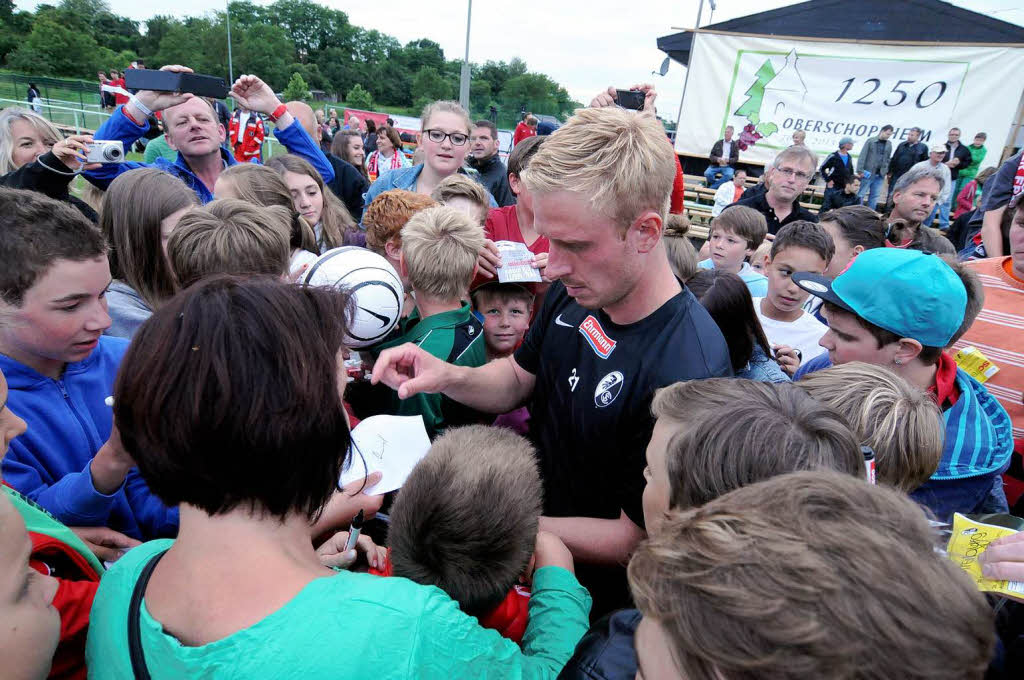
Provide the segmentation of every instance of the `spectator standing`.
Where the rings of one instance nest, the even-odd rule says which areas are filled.
[[[337,133],[340,128],[341,130],[341,124],[338,118],[336,109],[331,109],[328,116],[327,125],[331,128],[332,135]]]
[[[27,102],[32,106],[36,113],[40,113],[39,105],[36,100],[41,98],[39,90],[34,83],[29,83],[27,91]]]
[[[516,199],[510,188],[508,178],[508,170],[498,155],[500,143],[496,125],[488,120],[477,120],[470,133],[470,152],[467,158],[467,165],[478,173],[476,178],[494,198],[500,208],[514,204]]]
[[[733,139],[734,129],[731,125],[725,127],[723,138],[715,142],[709,156],[710,164],[704,174],[706,182],[710,188],[715,189],[730,181],[734,174],[734,167],[738,162],[739,146]]]
[[[957,187],[958,191],[962,189],[967,183],[976,177],[980,169],[980,166],[987,154],[987,148],[984,146],[988,135],[984,132],[979,132],[975,136],[971,145],[966,148],[971,155],[971,162],[967,167],[960,169]]]
[[[228,128],[229,134],[228,143],[233,155],[238,162],[243,163],[262,159],[262,147],[265,139],[266,131],[262,117],[258,113],[238,107],[233,114]]]
[[[850,153],[854,145],[853,137],[847,137],[840,138],[838,150],[831,153],[825,160],[820,168],[821,175],[826,182],[826,192],[843,192],[848,177],[855,174],[855,166]]]
[[[514,131],[513,140],[513,146],[519,143],[523,140],[537,134],[538,119],[529,113],[526,113],[516,127]]]
[[[369,154],[377,150],[377,145],[378,129],[375,121],[371,119],[367,119],[366,124],[366,133],[363,139],[364,143],[364,147]]]
[[[806,189],[814,172],[817,162],[817,155],[806,146],[792,146],[781,151],[774,159],[771,167],[766,170],[766,189],[762,192],[747,191],[752,195],[740,199],[737,204],[747,206],[759,211],[765,216],[768,233],[774,235],[785,225],[798,220],[817,222],[817,216],[800,205],[800,197]]]
[[[946,199],[946,209],[947,221],[943,229],[948,228],[948,216],[952,209],[952,202],[958,191],[960,174],[962,170],[968,169],[973,162],[973,156],[968,147],[960,142],[961,132],[959,128],[951,128],[948,134],[948,140],[945,144],[946,153],[942,161],[950,168],[951,182],[949,194]]]
[[[102,109],[108,109],[113,108],[113,98],[111,94],[105,90],[103,86],[111,82],[104,71],[98,71],[98,76],[100,96],[100,101]]]
[[[792,145],[798,145],[802,146],[805,145],[805,141],[806,135],[805,131],[798,129],[793,132],[792,137]]]
[[[946,147],[942,144],[936,144],[931,147],[928,159],[920,162],[910,169],[923,168],[934,169],[941,177],[941,184],[937,201],[930,215],[922,223],[931,226],[938,219],[937,228],[944,231],[949,227],[949,205],[952,194],[952,177],[949,165],[942,160],[947,153]]]
[[[211,101],[220,123],[226,129],[228,129],[232,118],[232,114],[225,103],[219,99],[215,99]]]
[[[393,128],[385,126],[376,130],[373,136],[375,140],[375,149],[367,155],[366,167],[369,178],[371,182],[389,171],[408,167],[412,164],[402,151],[402,143],[398,132]],[[369,152],[368,148],[364,146],[364,152]]]
[[[895,185],[901,176],[917,163],[924,160],[928,157],[928,147],[920,141],[922,130],[918,127],[913,127],[908,131],[907,140],[898,144],[890,161],[888,183],[888,201],[891,201]]]
[[[738,201],[744,192],[744,185],[747,175],[745,169],[737,169],[734,174],[731,182],[721,184],[715,193],[714,204],[711,210],[712,217],[716,217],[728,206]]]
[[[867,206],[872,209],[876,209],[882,184],[889,171],[889,167],[892,154],[892,145],[889,140],[894,130],[892,125],[888,124],[882,127],[878,135],[870,138],[864,143],[857,164],[857,171],[861,180],[859,192],[857,194],[858,201],[863,203],[867,194]]]
[[[112,92],[114,99],[114,106],[121,106],[128,103],[130,97],[126,89],[126,83],[124,77],[120,72],[111,70],[111,79],[108,84],[113,88],[118,88]]]

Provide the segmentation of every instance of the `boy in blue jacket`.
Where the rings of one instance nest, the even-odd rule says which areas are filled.
[[[798,376],[830,365],[861,361],[886,367],[932,396],[942,411],[945,433],[943,453],[938,469],[928,481],[910,496],[933,512],[938,521],[949,522],[954,512],[969,513],[1008,512],[1001,476],[1010,463],[1013,448],[1012,425],[1008,414],[984,386],[963,370],[942,350],[957,338],[974,319],[981,304],[968,290],[960,273],[937,255],[895,248],[878,248],[861,253],[834,281],[817,273],[797,272],[792,279],[803,289],[823,299],[822,311],[830,327],[819,343],[828,351],[828,360],[816,359],[798,372]]]
[[[173,535],[177,532],[178,512],[163,505],[147,488],[112,427],[112,411],[105,401],[113,391],[113,383],[128,341],[101,335],[111,323],[104,294],[111,281],[104,239],[98,230],[71,207],[32,192],[0,189],[0,213],[6,218],[0,237],[0,367],[9,383],[9,406],[27,422],[29,431],[14,439],[2,467],[4,481],[69,526],[107,526],[139,540]]]
[[[214,186],[221,170],[239,162],[223,147],[226,133],[209,101],[193,95],[141,90],[119,109],[93,134],[95,140],[121,140],[126,150],[149,130],[148,118],[154,113],[162,111],[166,142],[179,153],[174,163],[160,158],[151,165],[178,177],[194,190],[203,204],[213,201]],[[275,124],[274,134],[287,150],[311,162],[327,185],[334,180],[333,167],[320,149],[269,86],[256,76],[243,75],[234,83],[231,93],[238,106],[263,114]],[[100,168],[82,173],[93,184],[104,190],[121,172],[150,165],[138,162],[104,163]],[[162,70],[191,73],[191,69],[180,66],[165,66]]]

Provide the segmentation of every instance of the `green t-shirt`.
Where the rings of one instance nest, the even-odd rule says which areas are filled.
[[[432,355],[450,363],[461,366],[478,367],[487,363],[486,349],[482,324],[473,314],[468,303],[463,302],[459,309],[420,318],[418,309],[401,322],[399,337],[373,348],[375,353],[409,342],[414,343]],[[476,422],[478,414],[467,407],[440,394],[419,394],[401,401],[394,392],[391,413],[398,415],[422,415],[428,434],[432,437],[445,427]]]
[[[987,153],[987,149],[984,145],[977,147],[968,144],[967,148],[971,155],[972,161],[966,168],[961,170],[958,176],[958,180],[963,184],[972,179],[976,176]]]
[[[37,533],[57,539],[74,550],[87,560],[96,573],[102,575],[105,570],[101,562],[79,537],[69,528],[63,524],[44,509],[12,488],[4,486],[2,490],[18,511],[26,525],[27,531]]]
[[[172,162],[176,162],[178,152],[171,148],[167,142],[165,136],[163,135],[147,141],[144,156],[144,162],[152,164],[157,158],[162,157]]]
[[[445,680],[456,678],[555,678],[574,651],[575,645],[587,630],[590,596],[571,573],[558,567],[545,567],[536,571],[522,649],[493,630],[483,628],[441,590],[396,577],[387,578],[343,571],[332,577],[314,579],[284,606],[251,626],[212,643],[190,648],[163,632],[162,626],[149,615],[143,602],[141,617],[142,646],[152,680],[195,678],[214,680],[243,678],[316,680],[341,678]],[[127,613],[134,584],[149,558],[173,544],[167,539],[148,542],[123,556],[102,579],[92,612],[86,655],[91,680],[132,678],[127,639]]]

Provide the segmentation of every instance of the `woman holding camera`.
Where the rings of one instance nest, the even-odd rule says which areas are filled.
[[[9,107],[0,112],[0,186],[36,191],[55,199],[70,203],[92,221],[97,222],[97,213],[84,202],[69,194],[69,185],[84,163],[88,150],[87,146],[94,139],[87,135],[75,135],[64,138],[52,123],[38,114],[20,107]]]

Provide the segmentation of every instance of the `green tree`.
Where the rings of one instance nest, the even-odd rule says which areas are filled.
[[[355,28],[348,22],[348,17],[344,12],[326,7],[310,0],[278,0],[266,9],[267,16],[272,17],[273,23],[283,28],[294,46],[295,61],[306,63],[317,60],[320,53],[329,47],[334,47],[349,51],[354,48]]]
[[[309,88],[306,82],[299,73],[294,73],[288,83],[283,93],[283,99],[287,101],[307,101],[310,97]]]
[[[503,109],[507,111],[517,111],[524,107],[528,110],[537,113],[546,113],[550,114],[561,113],[557,97],[558,86],[546,75],[534,73],[525,73],[511,78],[506,82],[501,94]]]
[[[87,34],[67,28],[49,17],[36,18],[28,36],[8,58],[8,63],[13,69],[31,73],[89,77],[94,77],[96,72],[115,56],[109,49],[100,47],[92,37]]]
[[[373,105],[372,94],[357,83],[349,90],[345,97],[345,102],[349,107],[367,110],[371,109]]]
[[[414,104],[418,107],[423,106],[432,101],[440,99],[452,99],[452,83],[441,76],[436,68],[429,66],[424,66],[415,73],[412,80],[411,93]]]

